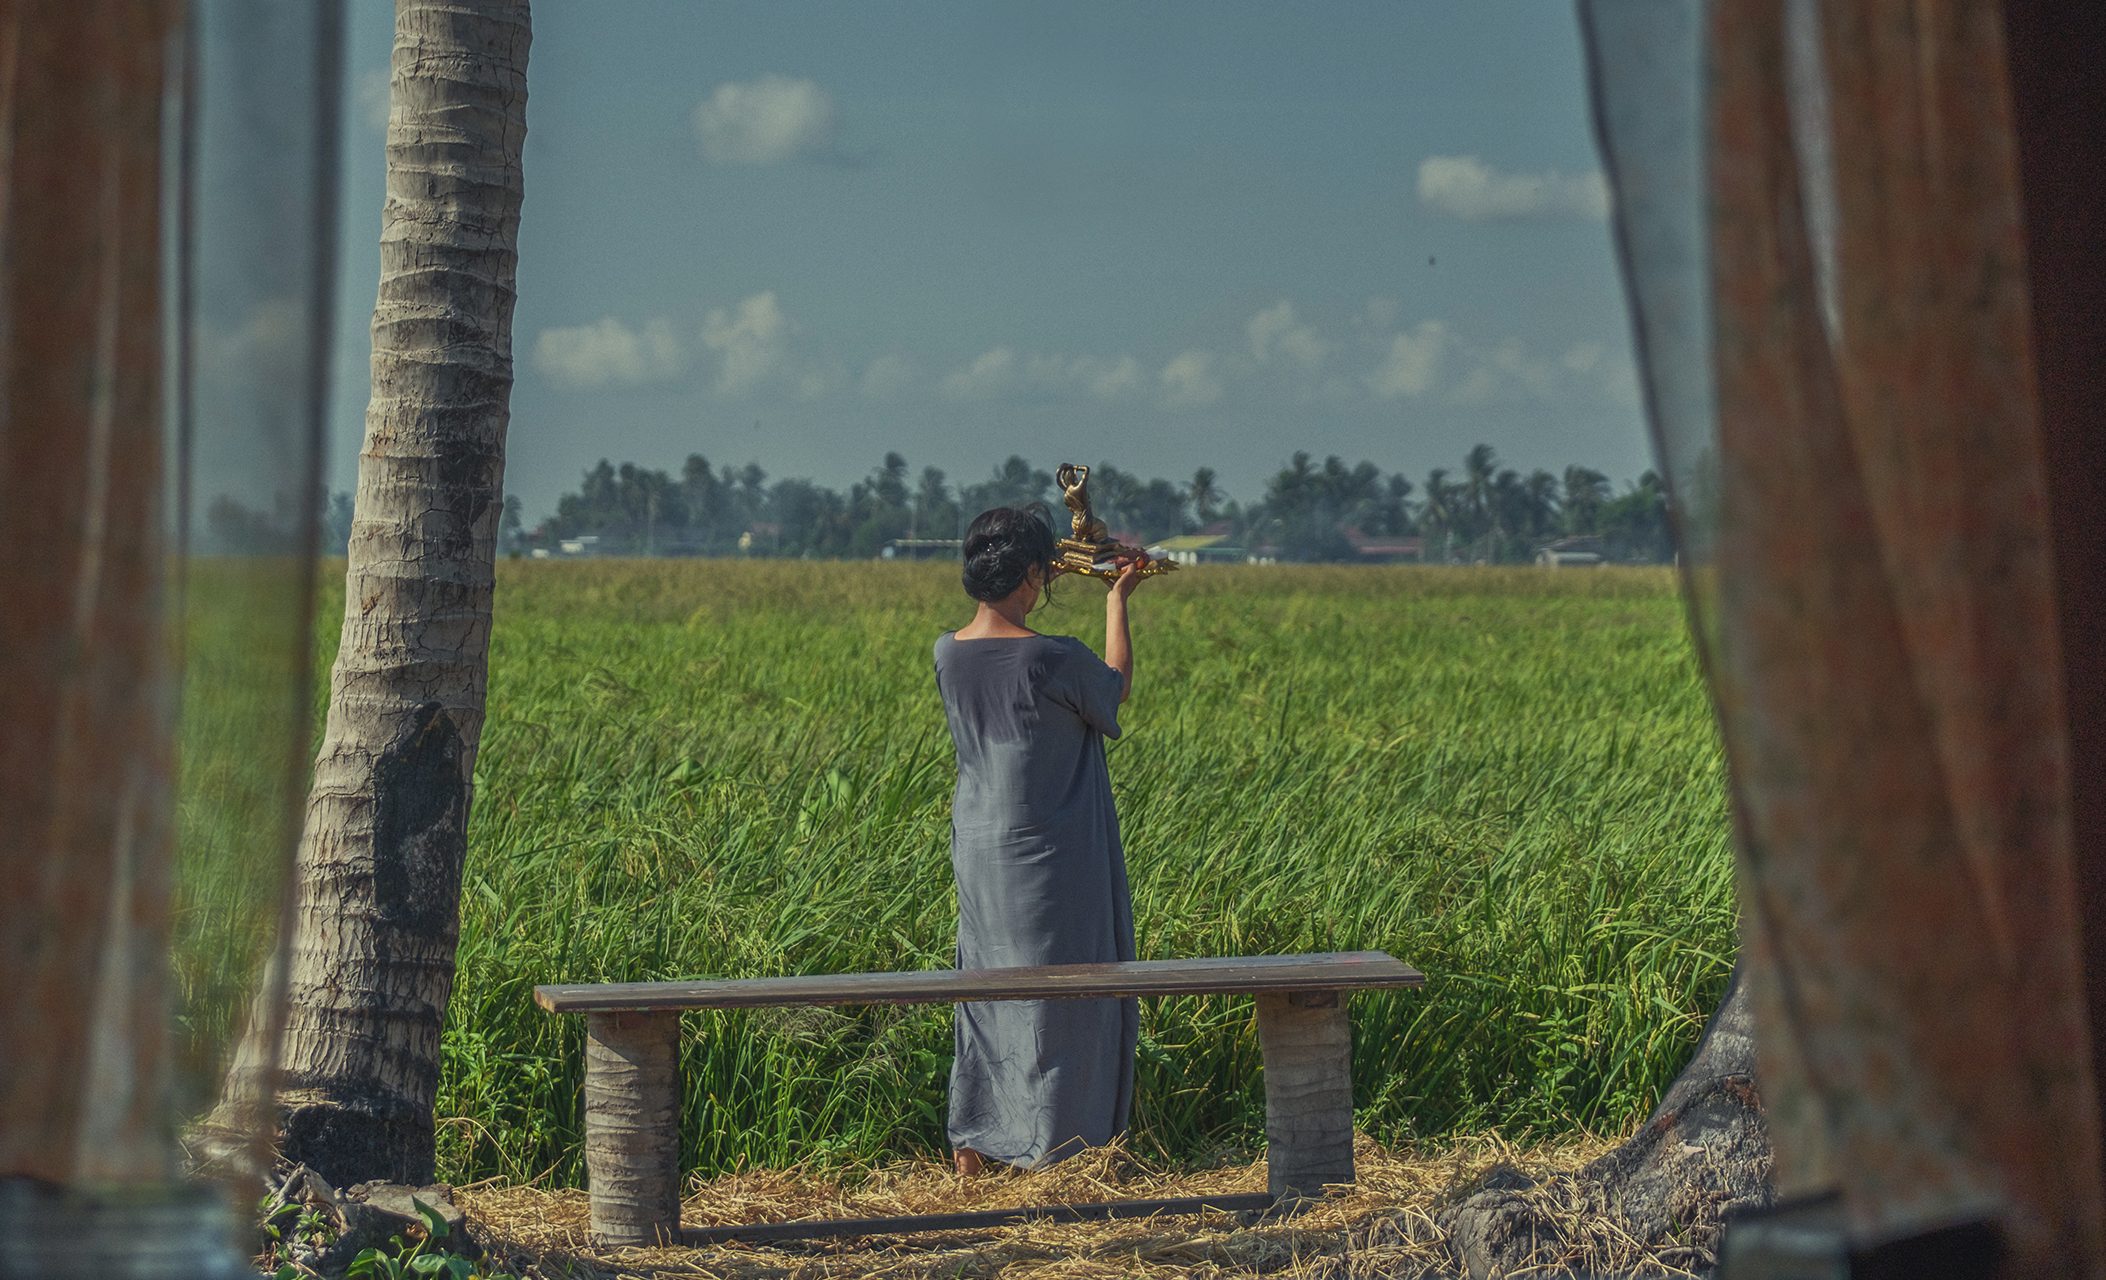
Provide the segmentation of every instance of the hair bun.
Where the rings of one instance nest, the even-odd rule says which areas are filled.
[[[968,596],[987,603],[1006,599],[1024,584],[1032,565],[1039,565],[1049,584],[1056,548],[1051,529],[1033,514],[1002,506],[983,513],[972,522],[963,545],[962,583]]]

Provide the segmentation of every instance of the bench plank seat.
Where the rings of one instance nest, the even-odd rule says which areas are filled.
[[[766,1007],[938,1003],[987,1000],[1344,991],[1421,986],[1424,975],[1381,951],[1147,961],[975,970],[939,970],[678,982],[536,986],[535,999],[545,1010],[560,1014]]]

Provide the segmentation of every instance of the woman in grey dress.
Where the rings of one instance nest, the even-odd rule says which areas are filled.
[[[976,518],[964,543],[964,586],[979,605],[972,623],[935,641],[934,666],[958,760],[951,847],[960,912],[956,967],[965,969],[1134,960],[1135,950],[1130,893],[1104,751],[1104,739],[1119,737],[1118,709],[1131,689],[1132,661],[1126,602],[1140,581],[1137,562],[1127,565],[1107,596],[1105,657],[1101,660],[1079,639],[1040,635],[1024,624],[1056,571],[1054,535],[1037,517],[999,507]],[[1069,1156],[1125,1132],[1133,1091],[1139,1002],[1129,999],[976,1002],[957,1004],[948,1132],[960,1174],[977,1172],[983,1156],[1026,1167]]]

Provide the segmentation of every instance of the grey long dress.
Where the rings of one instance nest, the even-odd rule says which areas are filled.
[[[960,912],[956,965],[961,969],[1133,960],[1135,951],[1130,893],[1103,742],[1116,736],[1122,678],[1077,639],[1047,636],[959,641],[947,632],[934,645],[935,670],[958,760],[951,845]],[[948,1133],[952,1144],[1022,1167],[1064,1158],[1125,1132],[1132,1099],[1139,1017],[1134,999],[968,1002],[957,1005]]]

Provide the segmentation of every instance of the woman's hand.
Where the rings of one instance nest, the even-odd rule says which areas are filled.
[[[1140,584],[1142,579],[1141,571],[1151,560],[1143,551],[1136,558],[1124,558],[1119,561],[1122,567],[1119,577],[1113,582],[1112,591],[1122,602],[1131,596]]]

